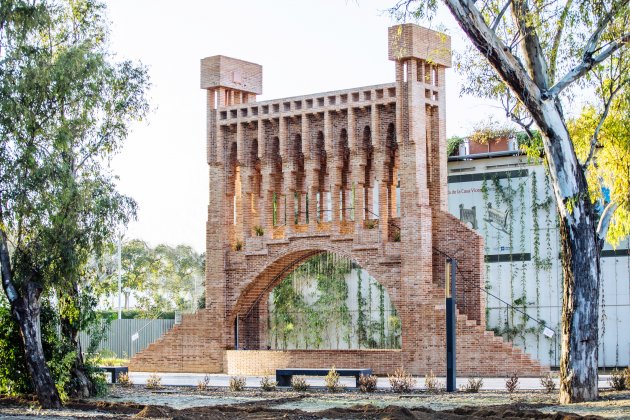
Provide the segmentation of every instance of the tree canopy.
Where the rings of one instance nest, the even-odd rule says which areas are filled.
[[[146,68],[128,61],[115,61],[108,51],[108,30],[104,15],[105,5],[95,0],[6,0],[0,6],[0,248],[3,289],[11,308],[12,315],[19,325],[30,373],[41,404],[48,407],[59,406],[59,399],[44,359],[39,329],[41,300],[55,297],[62,322],[74,336],[80,325],[81,295],[92,274],[88,268],[90,257],[99,255],[116,230],[125,225],[135,214],[135,201],[117,192],[115,178],[108,166],[109,159],[119,150],[128,133],[130,121],[142,120],[148,111],[145,93],[149,86]]]

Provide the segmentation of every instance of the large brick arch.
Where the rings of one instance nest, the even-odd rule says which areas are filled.
[[[354,252],[350,251],[344,246],[337,246],[329,241],[319,241],[299,240],[293,241],[292,246],[288,246],[280,256],[272,255],[258,261],[254,264],[260,268],[244,278],[240,274],[234,276],[235,292],[239,295],[229,310],[228,320],[233,321],[237,314],[246,314],[251,311],[252,306],[265,297],[289,274],[307,260],[313,256],[324,253],[335,254],[349,259],[367,272],[385,288],[393,304],[397,305],[396,301],[398,286],[396,279],[392,274],[392,270],[375,263],[369,252],[362,251]]]

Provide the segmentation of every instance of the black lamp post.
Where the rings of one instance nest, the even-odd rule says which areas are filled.
[[[446,381],[446,392],[452,392],[456,391],[456,303],[456,281],[457,261],[451,258],[447,258],[445,266],[445,275],[446,331],[447,368]]]

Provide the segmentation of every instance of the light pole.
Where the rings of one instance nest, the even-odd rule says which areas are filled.
[[[119,233],[118,237],[117,258],[117,268],[118,272],[117,276],[118,282],[118,320],[122,319],[122,289],[121,266],[121,236]]]
[[[447,258],[445,266],[445,284],[446,316],[446,341],[447,359],[446,392],[452,392],[456,391],[456,281],[457,261],[451,258]]]

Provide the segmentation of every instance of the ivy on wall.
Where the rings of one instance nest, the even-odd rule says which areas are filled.
[[[492,283],[498,287],[494,294],[508,297],[509,306],[496,302],[489,301],[486,311],[487,317],[487,327],[510,341],[514,341],[526,350],[533,341],[536,346],[536,352],[540,355],[540,337],[545,325],[532,322],[523,312],[528,313],[538,319],[544,318],[541,312],[541,280],[547,272],[548,288],[551,294],[552,260],[551,212],[553,201],[546,176],[541,195],[536,170],[531,170],[527,178],[513,178],[508,175],[500,179],[495,173],[483,180],[482,189],[484,208],[486,214],[492,208],[505,210],[506,222],[503,233],[507,238],[501,239],[500,234],[493,235],[493,230],[488,228],[488,221],[484,218],[483,229],[486,235],[486,254],[492,254],[496,250],[500,251],[506,240],[508,256],[507,263],[493,264],[486,263],[486,290],[491,290],[490,277],[497,279]],[[527,280],[528,271],[532,273],[536,286],[532,296],[528,293]],[[531,237],[531,264],[525,258],[529,237]],[[541,233],[540,221],[544,214],[544,240]],[[536,313],[527,312],[531,306],[536,306]],[[501,291],[501,287],[509,287],[509,291]],[[507,274],[503,274],[507,264]],[[530,195],[526,190],[529,185]],[[490,318],[491,311],[495,312]]]

